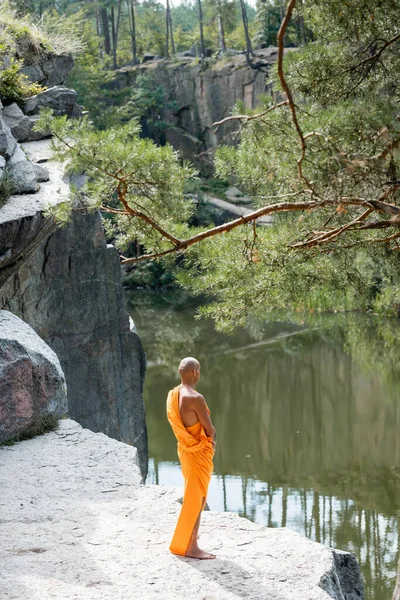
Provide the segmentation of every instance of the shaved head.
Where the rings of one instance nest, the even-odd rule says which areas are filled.
[[[198,360],[192,357],[187,357],[183,359],[182,359],[179,365],[179,371],[180,375],[182,375],[191,371],[199,368],[200,364]]]

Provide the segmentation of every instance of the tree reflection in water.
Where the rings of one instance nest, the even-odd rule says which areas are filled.
[[[389,600],[394,587],[399,536],[400,490],[400,327],[397,321],[363,316],[316,317],[305,324],[274,320],[253,321],[230,337],[214,331],[212,322],[194,320],[195,307],[183,299],[181,303],[155,302],[153,297],[136,293],[132,297],[132,313],[147,353],[148,361],[145,394],[151,465],[150,473],[155,482],[167,483],[177,460],[175,442],[165,417],[165,393],[177,382],[176,369],[182,356],[195,355],[202,364],[202,379],[199,388],[209,403],[218,435],[213,485],[220,500],[220,509],[233,510],[246,517],[269,526],[289,526],[324,544],[353,552],[361,564],[368,600]]]

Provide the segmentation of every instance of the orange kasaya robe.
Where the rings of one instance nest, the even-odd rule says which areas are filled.
[[[207,436],[203,427],[200,422],[185,428],[179,413],[179,397],[180,385],[169,391],[167,402],[167,414],[168,420],[178,441],[178,453],[184,479],[184,493],[182,506],[171,544],[169,549],[172,553],[184,556],[188,547],[196,521],[205,505],[205,501],[213,469],[213,455],[212,438]],[[207,406],[208,414],[210,412]]]

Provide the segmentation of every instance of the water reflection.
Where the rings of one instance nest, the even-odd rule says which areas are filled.
[[[203,378],[198,388],[207,398],[218,433],[218,444],[215,459],[215,475],[210,488],[210,508],[218,510],[232,510],[255,521],[271,526],[289,526],[326,545],[349,550],[355,554],[362,568],[368,600],[389,600],[394,586],[396,559],[399,537],[400,489],[400,381],[398,361],[400,354],[400,331],[396,322],[375,320],[371,318],[317,319],[307,327],[282,322],[254,323],[230,337],[214,332],[212,323],[193,319],[193,309],[184,302],[178,307],[143,297],[139,308],[135,294],[133,314],[149,360],[145,391],[150,458],[150,481],[173,484],[180,476],[176,460],[176,444],[165,417],[165,392],[177,383],[176,366],[184,355],[194,355],[201,361]]]

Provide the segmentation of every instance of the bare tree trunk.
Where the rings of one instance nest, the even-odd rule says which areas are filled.
[[[220,13],[218,13],[217,18],[218,28],[219,44],[221,52],[224,53],[226,50],[226,46],[224,29],[222,17]]]
[[[101,34],[100,16],[100,13],[98,7],[96,10],[96,32],[99,37]]]
[[[117,67],[117,49],[119,29],[121,12],[121,8],[122,0],[118,0],[118,10],[116,23],[115,20],[114,5],[111,6],[111,13],[112,35],[112,44],[113,64],[113,68],[116,69]]]
[[[254,55],[249,35],[248,28],[248,21],[246,8],[244,0],[240,0],[241,11],[242,15],[242,19],[245,33],[246,45],[246,55],[248,61],[249,57]]]
[[[166,0],[166,56],[168,59],[169,55],[169,0]]]
[[[101,10],[101,15],[102,25],[104,40],[104,49],[106,54],[109,55],[111,54],[111,45],[109,27],[108,19],[107,8],[103,7],[99,10]]]
[[[392,600],[400,600],[400,557],[397,569],[397,576],[396,583],[393,595]]]
[[[96,13],[96,31],[98,38],[99,36],[100,39],[103,34],[102,30],[101,15],[100,9],[98,5],[97,4]],[[98,43],[99,53],[100,59],[103,59],[104,54],[102,44],[99,38]]]
[[[170,30],[171,44],[172,54],[175,55],[175,47],[173,33],[172,19],[171,10],[169,6],[169,24]]]
[[[136,44],[136,32],[135,13],[135,9],[134,0],[127,0],[128,15],[131,39],[132,49],[132,58],[133,64],[136,64],[137,51]]]
[[[111,27],[112,47],[113,67],[115,70],[116,68],[116,33],[115,20],[114,7],[112,4],[111,9]]]
[[[201,58],[205,58],[205,46],[204,41],[203,24],[203,20],[202,9],[201,0],[197,0],[198,4],[199,23],[200,31],[200,42],[201,54]]]
[[[285,4],[284,0],[281,0],[280,4],[280,8],[281,22],[281,24],[285,16]],[[286,32],[285,35],[283,39],[284,45],[286,44]]]

